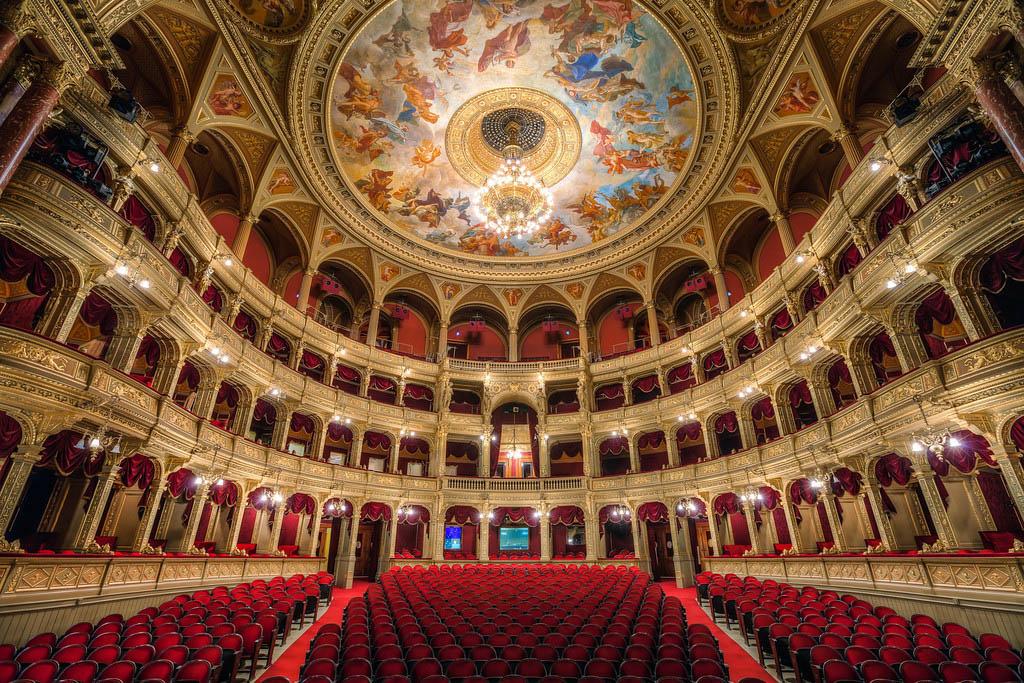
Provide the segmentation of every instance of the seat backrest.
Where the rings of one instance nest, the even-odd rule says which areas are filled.
[[[50,683],[55,680],[60,669],[60,664],[53,660],[41,660],[33,663],[24,669],[20,675],[20,680],[33,681],[37,683]]]
[[[148,663],[141,668],[138,673],[138,679],[146,681],[170,681],[174,673],[175,666],[172,662],[163,659],[159,659]]]

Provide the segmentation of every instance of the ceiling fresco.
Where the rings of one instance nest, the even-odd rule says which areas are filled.
[[[331,123],[334,152],[354,194],[400,229],[436,245],[460,252],[489,256],[531,256],[563,253],[626,233],[670,193],[687,169],[699,112],[689,66],[677,44],[653,16],[631,0],[570,0],[564,4],[548,0],[396,0],[373,17],[349,46],[336,75],[332,93]],[[455,117],[462,106],[492,91],[512,92],[530,90],[557,101],[559,111],[568,111],[575,130],[561,138],[578,147],[557,155],[566,166],[552,190],[556,207],[552,221],[532,238],[503,240],[485,229],[472,201],[478,189],[457,160],[473,152],[474,131],[467,131],[461,150],[449,149],[452,123],[476,126],[480,117]],[[551,107],[537,106],[537,113],[552,116],[547,130],[563,124]]]

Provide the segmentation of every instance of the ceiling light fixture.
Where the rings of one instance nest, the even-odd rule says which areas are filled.
[[[553,208],[552,194],[532,173],[523,162],[523,149],[519,144],[519,134],[522,124],[517,120],[509,119],[505,127],[508,143],[502,150],[503,162],[497,171],[490,176],[477,195],[477,209],[484,221],[487,229],[494,231],[502,238],[528,238],[550,220]]]

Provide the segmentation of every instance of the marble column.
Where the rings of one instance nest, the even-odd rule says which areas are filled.
[[[8,540],[13,541],[18,539],[7,539],[5,535],[18,508],[23,494],[25,485],[34,465],[38,462],[41,456],[41,446],[21,445],[9,458],[8,471],[0,488],[0,546],[4,545]]]
[[[598,551],[602,540],[599,528],[596,510],[594,514],[586,513],[585,520],[585,530],[586,558],[587,562],[596,562],[598,558]]]
[[[490,459],[491,447],[492,429],[489,425],[482,434],[484,438],[480,440],[479,456],[478,461],[478,477],[491,477],[491,471]]]
[[[118,477],[119,469],[116,464],[109,464],[104,466],[103,470],[97,475],[98,479],[92,497],[89,501],[85,514],[82,518],[78,529],[74,536],[74,540],[72,549],[79,552],[86,552],[95,542],[95,538],[108,500]]]
[[[581,444],[583,463],[583,472],[585,477],[595,476],[600,473],[600,468],[598,464],[595,468],[595,446],[593,442],[593,438],[592,429],[590,425],[589,415],[584,415],[583,420],[584,427],[581,431]]]
[[[661,341],[660,331],[658,325],[656,306],[650,301],[645,307],[648,323],[650,339],[650,344],[652,347],[660,345]]]
[[[216,548],[218,553],[231,554],[236,551],[239,536],[246,506],[247,496],[241,494],[232,513],[231,524],[227,536],[222,546]]]
[[[150,485],[147,504],[142,516],[139,520],[130,548],[131,552],[140,553],[146,550],[150,546],[149,542],[157,517],[166,482],[167,473],[161,468],[161,475],[154,479]]]
[[[376,347],[376,342],[379,325],[380,316],[383,306],[383,302],[374,302],[370,312],[366,342],[371,348]]]
[[[28,32],[30,18],[27,11],[28,2],[24,0],[8,0],[0,11],[0,69],[4,66],[20,42],[22,37]]]
[[[681,588],[694,585],[694,577],[692,557],[690,547],[689,525],[687,518],[679,518],[672,504],[667,504],[669,511],[669,522],[672,546],[672,555],[676,585]]]
[[[717,305],[720,312],[726,311],[730,306],[730,301],[724,271],[721,267],[715,267],[711,269],[714,279],[717,298]]]
[[[914,467],[915,471],[914,480],[919,486],[924,498],[930,516],[933,522],[939,541],[943,543],[947,549],[954,550],[961,547],[956,532],[950,521],[935,481],[935,476],[927,463],[921,464],[915,463]]]
[[[189,553],[194,549],[197,533],[209,492],[209,482],[203,482],[197,489],[192,502],[192,507],[183,533],[176,548],[170,549],[179,552]],[[283,513],[283,505],[280,511]],[[283,518],[283,514],[279,515]]]
[[[639,473],[641,469],[640,461],[637,446],[633,438],[628,435],[624,437],[627,443],[630,467],[630,473]]]
[[[0,194],[2,194],[59,100],[62,93],[80,77],[81,70],[66,62],[50,62],[43,66],[40,73],[15,106],[0,128]]]
[[[363,444],[364,434],[362,430],[353,430],[353,438],[348,455],[348,466],[354,468],[360,467],[361,461],[361,453]]]
[[[743,513],[747,526],[750,539],[751,548],[754,553],[761,554],[765,552],[760,539],[755,518],[754,502],[742,502]]]
[[[439,326],[439,329],[435,353],[439,361],[443,358],[447,356],[447,345],[449,326],[448,321],[442,321]]]
[[[1024,518],[1024,469],[1019,455],[1009,448],[994,444],[992,449],[1002,477],[1009,493],[1015,504],[1019,518]],[[2,500],[2,494],[0,494],[0,500]]]
[[[893,551],[899,551],[898,543],[888,515],[885,510],[884,502],[879,488],[874,485],[865,483],[861,490],[864,497],[864,506],[867,510],[867,503],[871,503],[868,513],[873,518],[878,531],[880,541],[885,549]]]
[[[668,468],[680,467],[680,457],[677,436],[671,425],[663,429],[668,457]]]
[[[775,225],[780,237],[784,252],[787,256],[795,250],[796,244],[789,218],[789,214],[783,211],[779,211],[771,216],[771,220]]]
[[[842,552],[848,551],[848,547],[840,518],[838,513],[836,496],[830,491],[824,491],[819,495],[823,501],[835,548]]]
[[[585,320],[577,320],[577,324],[579,340],[580,356],[587,358],[590,354],[590,348],[588,335],[587,324]]]
[[[551,526],[548,511],[544,510],[540,510],[539,527],[539,532],[541,536],[541,561],[550,562],[552,557],[552,549]]]
[[[967,70],[965,76],[978,102],[1020,169],[1024,172],[1024,111],[1016,97],[999,74],[990,59],[978,59],[973,61]]]
[[[239,217],[240,220],[237,232],[232,243],[232,250],[240,262],[244,260],[245,253],[254,225],[259,217],[251,213]]]
[[[1024,105],[1024,68],[1011,53],[1002,63],[1003,73],[1009,87],[1017,98],[1021,105]]]
[[[808,549],[803,541],[792,503],[785,499],[782,505],[792,547],[796,552],[802,554],[808,552]]]
[[[546,478],[551,476],[551,465],[549,444],[549,440],[543,435],[538,438],[538,443],[539,477]]]
[[[426,548],[429,548],[429,556],[425,551],[424,556],[435,561],[439,561],[443,560],[443,544],[445,525],[443,506],[439,506],[442,510],[436,510],[433,512],[429,526],[429,545],[425,544]]]
[[[315,511],[313,515],[312,530],[309,530],[310,524],[309,515],[303,514],[300,518],[297,529],[298,543],[298,554],[307,557],[313,556],[316,550],[316,542],[318,539],[318,526],[319,516]]]
[[[348,521],[348,526],[344,542],[340,547],[335,569],[336,585],[345,588],[351,588],[354,581],[354,573],[356,561],[356,554],[358,547],[358,530],[359,520],[356,512]]]
[[[479,533],[477,557],[479,561],[487,562],[490,558],[489,548],[490,528],[490,520],[488,516],[490,511],[485,507],[480,509],[481,519],[477,528]]]
[[[514,327],[509,329],[508,360],[511,362],[517,362],[519,358],[518,328]]]
[[[388,466],[386,471],[390,473],[399,473],[399,455],[401,447],[402,437],[398,436],[392,440],[392,446]]]
[[[854,131],[845,124],[840,124],[838,128],[832,133],[832,139],[841,146],[848,164],[852,168],[856,168],[864,157],[863,149]]]
[[[711,546],[712,550],[715,556],[723,556],[723,545],[720,538],[717,517],[711,510],[709,505],[708,514],[709,527]]]
[[[256,552],[263,554],[272,554],[278,550],[279,541],[283,525],[283,521],[285,514],[285,502],[289,496],[282,494],[283,498],[282,502],[276,505],[270,529],[269,534],[259,534],[257,537],[257,545]],[[259,525],[263,523],[266,515],[270,514],[270,510],[265,510],[263,514],[258,516],[257,521],[257,530],[259,529]]]
[[[296,303],[296,308],[304,314],[308,312],[309,308],[309,299],[313,277],[317,273],[315,269],[310,268],[304,271],[301,280],[298,296]]]
[[[177,170],[184,159],[185,154],[188,147],[195,138],[185,126],[178,126],[173,130],[165,155],[172,168]]]
[[[31,84],[36,75],[38,68],[38,61],[28,54],[23,54],[8,78],[0,95],[0,125],[6,120],[7,112],[11,111]]]

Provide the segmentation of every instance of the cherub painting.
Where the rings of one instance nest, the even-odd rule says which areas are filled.
[[[788,82],[773,111],[779,116],[783,117],[810,113],[820,100],[820,95],[810,74],[806,72],[801,72],[793,75]]]
[[[688,166],[700,117],[699,98],[686,58],[667,30],[634,0],[395,0],[373,15],[343,55],[333,84],[330,128],[337,160],[348,182],[370,206],[409,233],[442,247],[485,256],[541,255],[569,251],[615,235],[637,223],[675,185]],[[555,213],[534,235],[502,239],[486,228],[471,199],[479,189],[457,171],[443,142],[452,116],[463,104],[484,92],[515,87],[543,91],[566,107],[579,124],[582,144],[574,166],[552,188]]]
[[[210,107],[216,115],[248,118],[253,112],[250,102],[242,90],[235,76],[225,74],[217,77],[211,89],[207,100]]]

